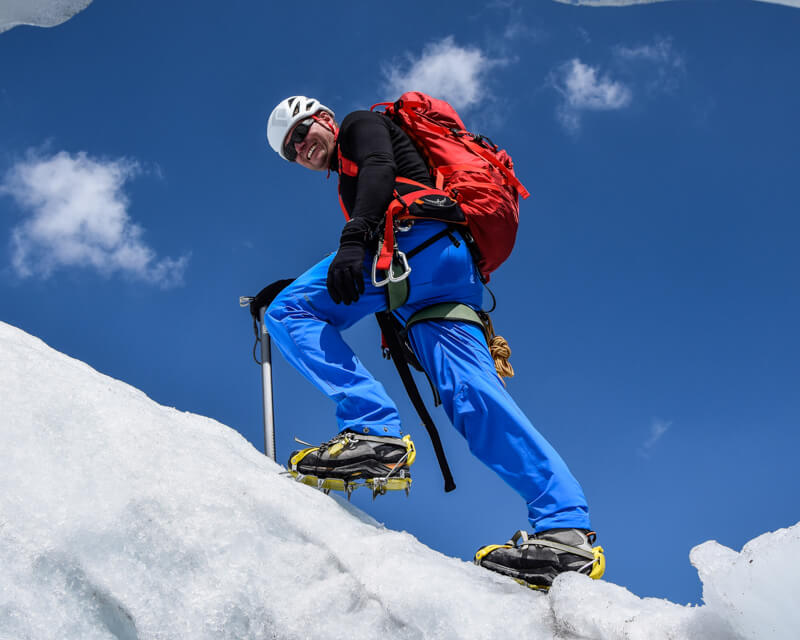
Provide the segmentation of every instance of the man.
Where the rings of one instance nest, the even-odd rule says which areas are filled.
[[[294,452],[288,466],[296,477],[326,489],[346,489],[359,482],[391,489],[407,488],[415,452],[410,436],[403,436],[396,406],[343,340],[340,332],[364,317],[387,309],[387,295],[376,279],[373,260],[382,234],[384,215],[395,193],[408,193],[408,180],[433,187],[428,167],[407,134],[386,115],[367,111],[352,112],[338,126],[333,111],[314,99],[294,95],[278,104],[268,119],[268,139],[272,148],[284,159],[311,170],[339,173],[339,196],[348,220],[341,233],[338,250],[292,282],[269,305],[264,322],[282,354],[312,383],[335,402],[339,433],[326,443]],[[475,562],[534,586],[547,587],[560,571],[580,571],[599,578],[604,562],[600,548],[592,549],[594,539],[583,491],[553,447],[539,434],[512,399],[497,374],[483,331],[472,323],[456,321],[432,321],[413,324],[408,337],[417,358],[435,386],[450,421],[466,439],[473,454],[490,467],[525,499],[535,534],[520,532],[505,545],[490,545],[479,550]],[[464,216],[453,201],[449,211],[396,228],[397,250],[406,254],[431,241],[410,259],[408,300],[393,312],[404,323],[419,310],[441,302],[460,302],[476,310],[481,308],[483,284],[469,247],[447,232],[447,216]]]

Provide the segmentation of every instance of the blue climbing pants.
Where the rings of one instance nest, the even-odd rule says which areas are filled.
[[[536,532],[556,528],[591,528],[584,492],[558,453],[533,426],[508,393],[497,373],[482,330],[473,324],[455,321],[431,321],[414,324],[409,335],[415,354],[439,392],[446,413],[475,456],[492,469],[527,502],[529,519]],[[340,332],[366,316],[386,309],[386,291],[371,284],[372,256],[364,261],[365,291],[353,305],[334,304],[325,286],[332,255],[309,269],[276,297],[264,316],[267,328],[279,350],[294,367],[335,402],[338,428],[377,435],[401,436],[399,412],[382,385],[371,375],[342,338]],[[418,310],[440,302],[461,302],[480,309],[483,287],[468,249],[462,240],[458,247],[446,235],[411,259],[410,294],[407,303],[395,312],[404,322]],[[441,230],[444,224],[433,221],[416,222],[408,231],[396,233],[400,250],[407,252]]]

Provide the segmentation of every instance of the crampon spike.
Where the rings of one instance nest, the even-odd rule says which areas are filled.
[[[372,490],[373,496],[373,500],[379,495],[385,495],[387,490],[388,478],[374,478],[371,483]]]

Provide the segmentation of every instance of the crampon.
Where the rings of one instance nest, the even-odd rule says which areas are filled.
[[[545,591],[549,589],[557,575],[569,571],[581,573],[593,579],[600,579],[604,573],[606,564],[603,547],[592,547],[596,533],[580,529],[553,529],[536,534],[519,531],[504,545],[487,545],[477,551],[474,560],[475,564],[509,577],[519,583],[532,589]]]
[[[349,500],[353,491],[359,487],[371,488],[373,498],[391,491],[404,490],[408,496],[411,483],[409,468],[415,459],[415,447],[409,435],[402,438],[356,434],[352,432],[342,432],[327,442],[316,447],[297,439],[295,440],[309,447],[292,453],[288,466],[288,473],[296,480],[304,484],[321,490],[327,494],[332,490],[344,492]]]

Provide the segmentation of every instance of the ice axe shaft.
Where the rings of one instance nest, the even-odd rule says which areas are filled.
[[[262,377],[262,398],[264,418],[264,449],[265,455],[277,461],[276,454],[272,373],[271,350],[271,339],[264,321],[267,308],[281,291],[287,286],[292,283],[294,279],[284,279],[272,283],[263,288],[256,296],[241,296],[239,300],[239,306],[249,308],[253,321],[256,338],[261,348],[261,361],[256,363],[261,365]],[[255,346],[254,344],[253,355],[255,359]]]
[[[271,339],[264,322],[266,307],[262,307],[259,311],[259,339],[261,346],[262,395],[263,401],[264,423],[264,439],[265,455],[276,461],[273,390],[272,377],[271,348]]]

